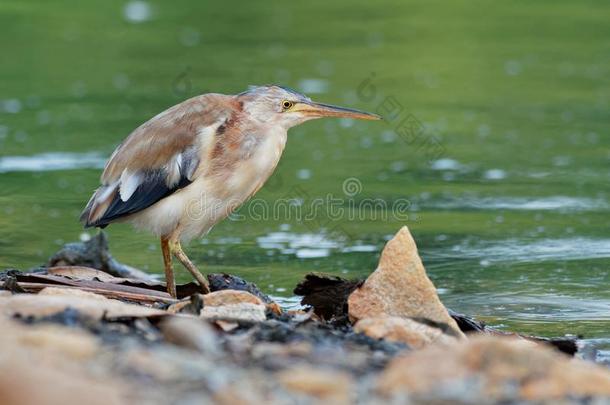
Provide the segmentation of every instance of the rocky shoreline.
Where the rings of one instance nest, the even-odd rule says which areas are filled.
[[[488,404],[603,404],[610,403],[610,369],[571,356],[579,350],[576,338],[545,339],[501,332],[445,308],[427,275],[410,232],[405,226],[384,248],[378,267],[366,280],[346,280],[331,276],[311,274],[294,289],[302,298],[303,310],[284,310],[251,283],[230,275],[209,275],[212,292],[203,296],[195,283],[178,286],[178,301],[165,293],[164,284],[131,267],[120,264],[110,256],[103,234],[84,244],[70,244],[53,256],[47,266],[27,272],[8,270],[0,274],[0,319],[3,354],[0,358],[0,404],[61,404],[194,403],[245,404],[331,403]]]

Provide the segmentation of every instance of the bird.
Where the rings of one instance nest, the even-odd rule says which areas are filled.
[[[184,252],[182,246],[197,237],[204,235],[257,192],[274,172],[285,148],[288,130],[307,121],[325,117],[337,117],[367,120],[380,120],[379,115],[358,110],[314,102],[308,97],[290,88],[277,85],[252,86],[246,91],[233,95],[210,93],[195,96],[165,110],[133,130],[113,152],[105,165],[100,181],[101,185],[93,193],[80,218],[86,228],[94,227],[103,228],[112,223],[129,222],[136,228],[149,231],[160,239],[167,291],[172,297],[177,298],[172,255],[176,258],[196,280],[204,294],[209,292],[209,284],[206,278]]]

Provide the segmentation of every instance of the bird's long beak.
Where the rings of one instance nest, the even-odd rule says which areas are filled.
[[[376,114],[361,111],[354,109],[348,108],[313,102],[297,102],[290,111],[295,112],[299,112],[305,115],[313,117],[337,117],[367,120],[379,120],[383,118]]]

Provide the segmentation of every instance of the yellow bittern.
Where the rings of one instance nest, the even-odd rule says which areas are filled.
[[[206,94],[189,99],[157,115],[133,131],[116,149],[109,159],[101,177],[101,185],[94,193],[80,217],[87,227],[106,227],[109,223],[127,221],[160,237],[168,293],[175,297],[176,293],[171,254],[175,256],[195,278],[205,293],[209,291],[207,280],[182,250],[181,243],[206,233],[260,189],[276,168],[285,146],[288,129],[309,120],[325,117],[340,117],[370,120],[380,119],[379,115],[314,102],[309,98],[290,89],[278,86],[260,86],[236,95]]]

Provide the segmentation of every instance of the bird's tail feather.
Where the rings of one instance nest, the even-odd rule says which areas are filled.
[[[104,186],[96,190],[81,214],[80,221],[84,224],[85,228],[100,226],[99,221],[103,218],[106,211],[114,199],[117,192],[116,187]]]

